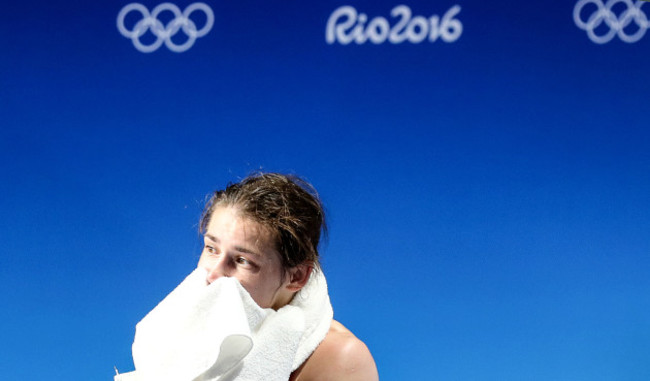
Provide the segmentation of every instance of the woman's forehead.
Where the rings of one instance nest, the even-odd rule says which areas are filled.
[[[274,250],[274,242],[273,235],[269,228],[250,218],[243,215],[235,207],[225,206],[219,206],[214,210],[207,228],[206,237],[220,241],[225,240],[234,241],[233,243],[243,243],[254,246],[259,249],[268,250]]]

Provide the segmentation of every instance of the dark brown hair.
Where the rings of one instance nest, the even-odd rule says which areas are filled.
[[[314,187],[306,181],[295,175],[286,175],[275,173],[258,173],[249,176],[237,183],[229,183],[225,189],[214,192],[205,206],[200,222],[200,233],[205,234],[213,212],[219,206],[235,207],[245,217],[249,218],[267,228],[274,236],[276,244],[275,249],[280,253],[283,267],[287,269],[306,262],[312,263],[318,269],[319,259],[318,246],[321,239],[321,233],[326,234],[327,230],[325,219],[324,208]]]

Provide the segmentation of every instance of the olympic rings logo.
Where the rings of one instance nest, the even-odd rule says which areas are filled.
[[[204,3],[197,2],[187,6],[183,12],[175,5],[171,3],[162,3],[155,7],[150,13],[144,5],[137,3],[132,3],[123,7],[117,17],[117,28],[122,35],[132,40],[134,47],[141,52],[146,53],[155,51],[164,43],[171,51],[179,53],[188,50],[195,42],[197,38],[205,36],[211,29],[214,23],[214,14],[210,7]],[[131,31],[125,25],[125,19],[130,12],[138,12],[143,16],[135,25]],[[196,25],[190,17],[196,10],[204,13],[206,17],[205,25],[198,31]],[[142,43],[140,39],[149,29],[157,39],[148,45]],[[174,18],[165,25],[157,18],[164,11],[172,12]],[[188,37],[185,42],[178,44],[172,41],[172,37],[176,35],[181,29]]]
[[[650,26],[647,16],[641,9],[645,1],[637,0],[635,4],[630,0],[608,0],[606,4],[599,0],[580,0],[575,6],[573,14],[574,20],[577,26],[586,31],[588,36],[594,43],[601,44],[605,44],[611,40],[617,35],[623,42],[632,43],[636,42],[642,38]],[[581,17],[581,13],[584,7],[591,3],[598,8],[584,21]],[[626,9],[618,15],[611,9],[618,3],[625,3]],[[610,29],[604,34],[597,34],[595,30],[604,23]],[[624,31],[633,21],[638,29],[632,33]]]

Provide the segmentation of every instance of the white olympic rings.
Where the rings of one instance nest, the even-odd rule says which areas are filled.
[[[632,43],[636,42],[642,38],[650,26],[647,15],[641,9],[645,1],[637,0],[635,4],[630,0],[608,0],[606,4],[599,0],[580,0],[575,4],[573,15],[576,25],[580,28],[586,31],[588,36],[594,43],[603,44],[609,42],[616,34],[623,42]],[[585,22],[582,18],[580,14],[583,8],[589,3],[593,4],[598,8],[588,18]],[[611,9],[618,3],[624,3],[627,8],[618,16]],[[595,31],[602,23],[605,23],[609,29],[606,34],[597,35]],[[633,33],[629,34],[624,30],[633,20],[639,28]]]
[[[136,49],[144,53],[152,52],[156,50],[164,43],[171,51],[180,53],[189,49],[195,42],[197,38],[204,36],[211,30],[214,22],[214,15],[212,10],[207,4],[198,2],[191,4],[182,12],[176,5],[167,2],[157,5],[150,14],[148,10],[144,5],[137,3],[132,3],[125,6],[121,9],[117,17],[117,27],[120,33],[124,36],[131,39]],[[124,24],[126,16],[133,11],[139,12],[142,15],[142,19],[136,23],[132,30],[128,30]],[[194,11],[202,11],[206,16],[206,24],[198,31],[196,25],[189,17]],[[173,12],[174,18],[165,25],[157,18],[160,13],[166,11]],[[149,29],[157,39],[154,42],[148,45],[143,44],[140,39]],[[172,41],[172,37],[178,33],[181,29],[189,38],[181,44],[177,44]]]

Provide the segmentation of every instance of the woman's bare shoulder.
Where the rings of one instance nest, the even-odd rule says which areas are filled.
[[[294,373],[291,378],[292,381],[370,381],[378,380],[378,375],[375,363],[370,352],[365,344],[339,322],[333,321],[327,335],[311,356]]]

